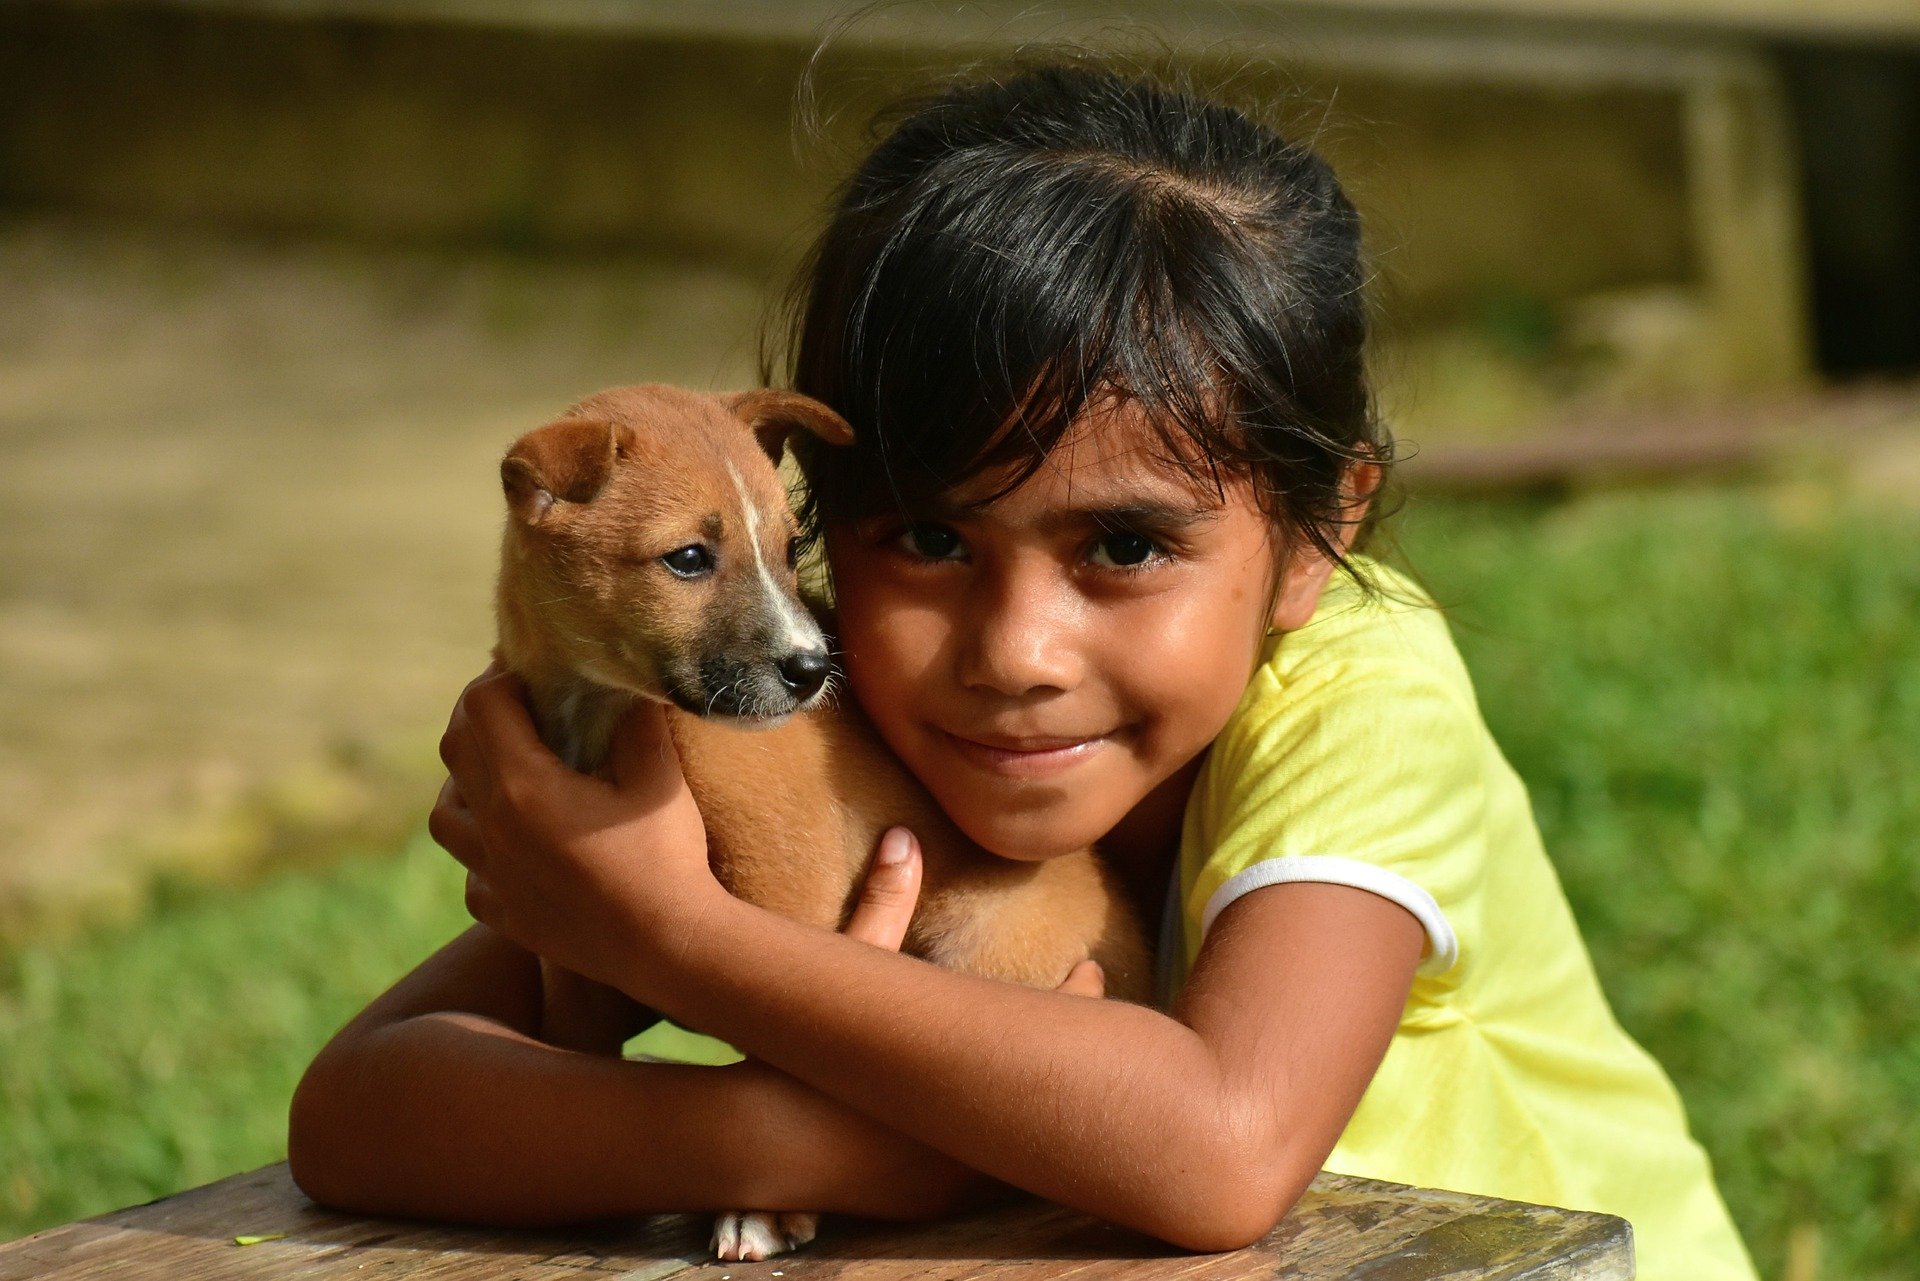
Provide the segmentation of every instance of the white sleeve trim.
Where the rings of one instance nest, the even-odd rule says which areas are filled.
[[[1331,856],[1291,856],[1261,860],[1227,879],[1210,897],[1202,914],[1201,937],[1229,904],[1253,890],[1276,884],[1305,882],[1339,884],[1368,891],[1392,901],[1412,914],[1426,931],[1429,948],[1418,969],[1421,975],[1432,976],[1449,971],[1458,959],[1458,943],[1452,927],[1431,894],[1398,873],[1354,859]]]

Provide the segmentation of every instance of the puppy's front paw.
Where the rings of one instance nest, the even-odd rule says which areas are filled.
[[[814,1239],[818,1226],[818,1215],[813,1213],[772,1213],[743,1211],[726,1213],[716,1217],[711,1247],[717,1259],[724,1261],[755,1261],[767,1259],[801,1246]]]

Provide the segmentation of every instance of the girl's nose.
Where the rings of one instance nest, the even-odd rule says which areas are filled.
[[[958,677],[964,686],[1016,697],[1038,692],[1071,690],[1079,684],[1085,667],[1077,640],[1079,601],[1044,565],[1007,567],[998,573],[980,576],[959,620]]]

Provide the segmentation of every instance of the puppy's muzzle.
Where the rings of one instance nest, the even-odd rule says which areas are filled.
[[[697,678],[670,683],[670,696],[682,709],[697,715],[753,721],[775,721],[806,709],[819,700],[832,670],[824,644],[792,650],[780,655],[748,659],[726,652],[710,655],[699,664]]]

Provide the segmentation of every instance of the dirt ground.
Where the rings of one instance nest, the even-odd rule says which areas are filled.
[[[421,819],[440,775],[432,744],[461,685],[484,665],[491,640],[490,591],[500,509],[496,464],[507,443],[582,393],[615,382],[662,379],[709,387],[749,384],[761,288],[725,271],[634,262],[528,260],[269,243],[17,222],[0,231],[0,927],[133,906],[154,867],[217,870]]]

